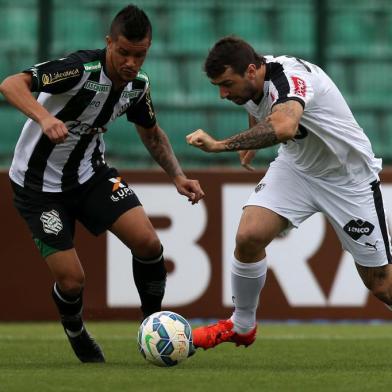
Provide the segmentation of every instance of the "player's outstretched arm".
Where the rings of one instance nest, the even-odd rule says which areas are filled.
[[[230,151],[253,150],[269,147],[294,138],[297,132],[300,119],[303,112],[302,104],[294,100],[290,100],[274,106],[270,115],[249,129],[224,140],[216,140],[203,130],[198,130],[188,135],[186,139],[189,144],[208,152],[221,152]]]
[[[157,123],[155,126],[149,129],[144,128],[139,125],[136,125],[137,130],[144,144],[156,162],[162,167],[172,180],[176,187],[179,193],[187,197],[190,202],[194,204],[204,197],[204,193],[197,180],[188,179],[183,172],[171,146],[169,139],[163,130],[162,130]]]

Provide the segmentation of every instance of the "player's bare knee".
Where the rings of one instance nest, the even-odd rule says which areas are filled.
[[[236,253],[246,256],[252,256],[259,253],[265,248],[265,241],[259,236],[257,236],[252,233],[242,231],[242,232],[238,231],[236,238]]]
[[[132,253],[137,257],[145,259],[154,258],[160,255],[162,251],[162,246],[160,241],[158,237],[154,235],[143,238],[132,250]]]
[[[373,295],[383,302],[388,305],[392,305],[392,285],[385,282],[382,284],[373,285],[370,289]]]
[[[80,274],[76,276],[70,276],[59,279],[58,279],[57,283],[59,286],[62,292],[68,295],[73,296],[77,295],[83,290],[85,282],[84,274]]]
[[[392,305],[392,269],[391,265],[386,265],[378,267],[367,267],[357,264],[356,265],[357,269],[362,280],[365,285],[372,293],[375,296],[383,302],[389,305]]]

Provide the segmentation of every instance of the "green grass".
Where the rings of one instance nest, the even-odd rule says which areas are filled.
[[[136,348],[137,324],[122,322],[110,323],[91,323],[87,326],[103,347],[107,360],[106,364],[80,364],[73,354],[58,323],[0,323],[0,392],[44,392],[48,391],[65,392],[79,392],[172,391],[198,391],[241,392],[252,391],[281,392],[288,391],[292,392],[353,391],[358,392],[392,390],[392,324],[371,325],[367,324],[300,324],[296,325],[274,324],[261,325],[258,340],[249,348],[237,348],[231,344],[224,344],[212,350],[198,352],[193,357],[176,367],[170,368],[158,368],[144,361]]]

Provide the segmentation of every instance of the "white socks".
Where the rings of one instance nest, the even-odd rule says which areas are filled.
[[[258,305],[260,293],[265,284],[267,269],[267,265],[266,258],[260,261],[253,263],[243,263],[237,260],[233,257],[231,274],[232,292],[235,309],[231,319],[234,324],[233,330],[238,333],[244,334],[250,331],[255,327],[256,321],[256,312]]]

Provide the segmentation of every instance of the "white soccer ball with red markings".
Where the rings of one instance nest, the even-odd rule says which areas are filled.
[[[167,367],[176,365],[186,359],[196,351],[192,342],[192,330],[190,325],[186,319],[179,314],[169,311],[161,311],[153,314],[146,318],[139,327],[138,336],[138,346],[139,350],[145,359],[151,363],[158,366]]]

